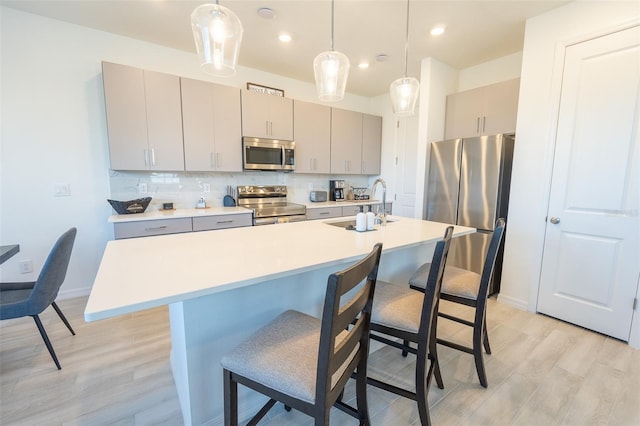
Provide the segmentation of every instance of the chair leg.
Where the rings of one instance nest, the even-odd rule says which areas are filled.
[[[488,386],[485,369],[483,355],[483,343],[485,334],[482,332],[483,328],[481,325],[475,325],[473,333],[473,353],[477,372],[480,383],[483,387],[487,388]]]
[[[56,365],[58,370],[61,370],[61,367],[54,350],[41,321],[38,315],[33,315],[34,320],[42,337],[47,348]]]
[[[366,364],[367,360],[365,356],[364,362],[361,361],[356,372],[356,398],[359,423],[362,426],[366,426],[370,425],[367,397],[367,371]]]
[[[491,354],[491,351],[489,343],[488,334],[486,324],[486,319],[484,323],[483,322],[484,336],[484,347],[487,354]]]
[[[427,373],[426,366],[426,360],[422,360],[418,359],[416,366],[416,374],[415,378],[416,382],[416,401],[417,403],[420,421],[422,426],[430,426],[431,424],[428,405],[428,395],[429,385],[435,366],[435,361],[431,360]]]
[[[437,351],[437,338],[436,340],[437,326],[435,320],[431,332],[431,336],[433,336],[430,341],[429,346],[429,357],[431,360],[431,364],[430,368],[433,374],[429,374],[429,381],[428,385],[430,385],[430,382],[433,376],[435,376],[437,387],[444,390],[444,385],[441,373],[439,366]]]
[[[225,369],[223,370],[224,392],[224,422],[225,426],[238,426],[238,416],[237,409],[238,405],[237,392],[237,383],[231,377],[231,372]]]
[[[76,335],[70,324],[58,306],[55,302],[52,302],[52,306],[71,333],[72,335]]]
[[[405,357],[409,356],[408,355],[408,351],[404,350],[402,352],[402,356]],[[408,346],[410,345],[410,342],[407,340],[403,340],[403,345]]]

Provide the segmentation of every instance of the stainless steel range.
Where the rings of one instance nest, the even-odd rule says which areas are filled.
[[[276,186],[238,186],[237,196],[238,206],[248,208],[253,210],[253,225],[262,225],[300,221],[306,220],[306,206],[299,204],[291,203],[287,201],[287,187],[278,185]]]

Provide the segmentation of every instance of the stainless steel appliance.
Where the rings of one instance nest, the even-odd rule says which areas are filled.
[[[287,201],[287,187],[278,185],[276,186],[238,186],[237,191],[237,202],[238,206],[248,208],[253,210],[253,225],[262,225],[300,221],[306,220],[306,206],[299,204],[291,203]]]
[[[329,180],[329,197],[330,201],[341,201],[345,200],[345,187],[346,185],[344,180]]]
[[[431,147],[430,163],[426,202],[427,220],[456,224],[476,228],[479,232],[453,240],[447,264],[481,273],[485,255],[497,218],[507,218],[513,151],[515,136],[511,134],[496,135],[450,140],[433,143]],[[494,294],[499,291],[502,266],[502,246],[499,251],[494,274],[489,293]]]
[[[279,140],[257,138],[251,137],[243,137],[243,168],[246,170],[269,170],[292,171],[295,169],[295,142]]]
[[[315,191],[310,191],[310,195],[309,197],[311,202],[326,202],[327,200],[327,191],[321,191],[313,190]]]

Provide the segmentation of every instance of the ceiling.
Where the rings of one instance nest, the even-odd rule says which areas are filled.
[[[525,20],[570,2],[554,0],[532,0],[528,1],[506,0],[495,1],[479,0],[414,0],[410,2],[408,76],[419,78],[421,58],[432,57],[459,70],[520,51],[523,47]],[[241,20],[244,30],[239,59],[240,65],[314,83],[312,62],[316,54],[331,49],[331,0],[221,0],[220,4],[233,10]],[[386,93],[392,81],[403,76],[404,70],[407,2],[403,0],[335,0],[334,48],[347,55],[351,63],[347,92],[364,96],[374,96]],[[207,1],[175,0],[0,0],[1,5],[28,12],[193,53],[195,59],[195,46],[190,26],[190,15],[194,8]],[[436,37],[429,35],[430,28],[439,23],[447,28],[443,35]],[[275,15],[274,19],[264,19],[256,12],[261,8],[271,8]],[[277,37],[282,31],[292,35],[292,41],[284,45]],[[362,61],[368,61],[371,65],[365,71],[356,66]],[[385,61],[376,61],[376,55],[388,55]]]

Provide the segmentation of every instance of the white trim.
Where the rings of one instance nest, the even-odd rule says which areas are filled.
[[[519,299],[501,294],[498,294],[497,301],[521,310],[535,312],[535,310],[529,309],[529,305],[526,300]]]

